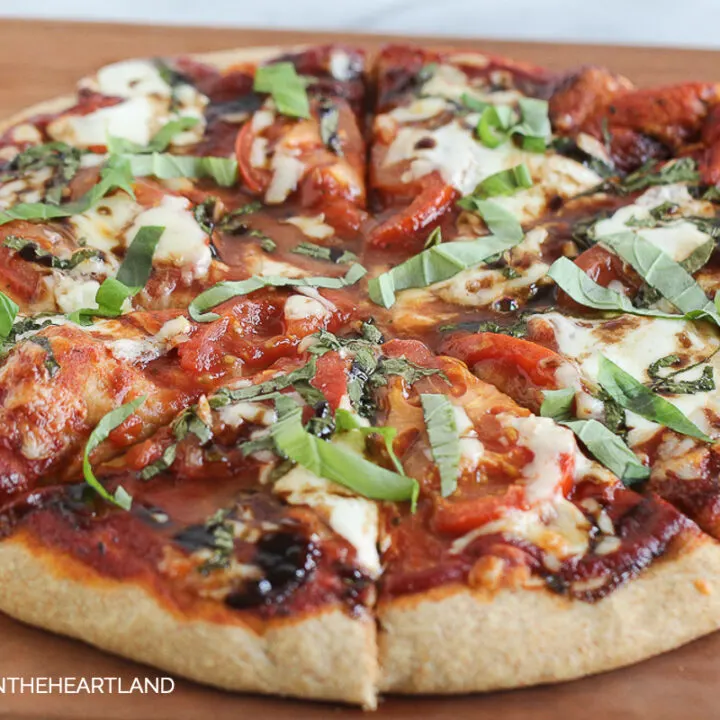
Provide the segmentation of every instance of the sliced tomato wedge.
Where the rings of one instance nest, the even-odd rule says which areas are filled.
[[[521,405],[537,412],[542,402],[542,390],[559,388],[559,384],[556,378],[556,370],[566,362],[562,356],[547,348],[530,341],[496,333],[483,332],[478,334],[451,337],[441,348],[442,352],[462,360],[471,368],[477,377],[494,385]]]
[[[246,122],[238,133],[235,145],[235,152],[239,171],[248,189],[253,192],[259,194],[264,193],[271,181],[272,176],[270,171],[260,168],[253,167],[250,160],[251,156],[252,146],[257,136],[253,130],[252,125],[252,120]]]
[[[434,224],[446,213],[451,210],[459,194],[456,189],[446,183],[436,171],[421,179],[421,192],[407,208],[394,215],[373,230],[369,235],[368,242],[370,246],[380,248],[414,248],[427,233],[427,229]]]
[[[525,510],[530,507],[525,486],[518,484],[510,484],[502,493],[473,498],[462,498],[446,500],[440,499],[436,504],[433,520],[433,526],[439,532],[455,536],[463,535],[505,515],[510,509]],[[557,487],[565,494],[572,487],[575,464],[572,455],[563,454],[558,457],[559,474]]]
[[[314,378],[310,381],[312,386],[321,391],[325,397],[333,412],[337,410],[347,392],[347,373],[350,362],[349,358],[342,358],[338,352],[329,352],[317,358],[316,372]]]

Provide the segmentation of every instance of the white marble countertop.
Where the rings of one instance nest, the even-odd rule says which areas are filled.
[[[182,0],[125,0],[115,3],[101,3],[91,0],[0,0],[0,16],[86,20],[110,20],[147,23],[359,31],[461,36],[510,39],[720,48],[720,0],[513,0],[326,0],[205,0],[201,3]]]

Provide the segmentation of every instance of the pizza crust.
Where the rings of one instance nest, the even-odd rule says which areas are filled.
[[[403,598],[378,607],[381,691],[405,694],[441,693],[448,694],[497,690],[564,681],[625,666],[680,646],[720,627],[720,545],[706,537],[693,534],[676,555],[655,561],[650,568],[596,604],[570,600],[546,590],[504,590],[493,595],[461,587],[441,589],[423,596]]]
[[[17,535],[0,543],[0,610],[23,622],[85,641],[102,649],[210,685],[225,689],[357,703],[368,709],[376,708],[377,658],[374,620],[368,616],[352,617],[338,607],[291,620],[269,621],[260,633],[241,624],[230,625],[183,617],[166,609],[146,590],[136,583],[91,577],[89,568],[66,556],[61,557]]]

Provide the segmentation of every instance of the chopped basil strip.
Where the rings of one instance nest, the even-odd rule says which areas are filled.
[[[598,383],[616,402],[624,408],[645,418],[683,434],[708,442],[710,438],[693,423],[676,407],[666,399],[652,391],[603,355],[599,355],[599,364]]]
[[[190,117],[182,117],[168,122],[154,135],[146,146],[140,145],[124,138],[109,137],[107,141],[107,148],[110,153],[121,154],[143,154],[157,152],[164,152],[169,146],[175,136],[192,128],[198,123],[198,118]]]
[[[384,441],[386,450],[398,474],[405,475],[402,465],[394,451],[393,446],[393,442],[397,434],[396,428],[388,427],[367,426],[362,424],[353,413],[340,407],[335,414],[335,422],[336,432],[344,432],[356,430],[364,436],[376,434],[382,437]]]
[[[219,510],[205,522],[205,529],[212,537],[211,549],[213,554],[198,567],[198,572],[204,575],[214,570],[223,569],[228,567],[234,552],[234,525],[228,518],[230,512],[226,510]]]
[[[509,106],[495,105],[486,105],[483,109],[476,130],[478,137],[485,146],[492,149],[496,148],[506,142],[510,138],[511,129],[517,118],[516,114]]]
[[[175,438],[179,441],[184,440],[187,436],[191,434],[195,435],[201,445],[208,443],[212,438],[212,431],[200,418],[197,414],[195,408],[192,407],[185,410],[177,417],[173,423],[172,428]]]
[[[481,142],[490,149],[495,148],[506,142],[512,135],[519,135],[523,136],[522,147],[529,152],[545,152],[547,139],[551,136],[551,126],[549,118],[549,106],[547,101],[531,98],[521,98],[518,102],[520,117],[519,123],[516,112],[510,107],[502,105],[476,105],[473,109],[482,112],[476,131]],[[467,105],[467,95],[460,99]]]
[[[627,486],[632,486],[647,479],[650,474],[650,469],[642,464],[634,453],[624,442],[601,423],[593,419],[567,421],[561,422],[571,429],[588,450],[593,457],[612,472]]]
[[[473,196],[484,198],[513,194],[521,189],[526,189],[532,187],[533,183],[529,170],[525,164],[522,163],[512,168],[500,171],[487,177],[479,183],[473,192]]]
[[[39,202],[33,203],[20,203],[0,212],[0,225],[17,220],[49,220],[83,213],[92,207],[107,194],[116,189],[123,190],[134,198],[132,183],[134,179],[130,164],[124,157],[111,155],[106,162],[100,174],[100,181],[77,201],[60,205]]]
[[[628,297],[609,288],[601,286],[593,281],[586,272],[569,259],[562,257],[555,261],[548,271],[548,276],[554,280],[558,286],[574,300],[583,306],[609,312],[618,312],[644,316],[683,320],[685,315],[664,313],[635,307]]]
[[[141,479],[148,480],[164,472],[170,468],[175,460],[177,448],[177,443],[173,443],[165,449],[161,457],[141,470],[140,475]]]
[[[389,309],[396,302],[395,292],[410,288],[424,287],[450,278],[467,268],[479,264],[497,254],[506,251],[519,243],[522,237],[516,239],[491,235],[468,241],[455,241],[433,246],[388,271],[369,281],[368,286],[370,300]]]
[[[720,325],[720,318],[713,303],[709,300],[702,289],[685,269],[659,248],[635,233],[621,233],[604,237],[601,241],[622,259],[633,267],[644,280],[683,313],[701,313]]]
[[[124,301],[138,293],[142,288],[137,286],[129,287],[115,278],[110,277],[105,279],[96,292],[95,301],[99,307],[95,308],[85,308],[74,311],[68,315],[68,319],[82,325],[87,325],[91,323],[90,318],[95,317],[116,317],[122,314]]]
[[[150,154],[132,154],[120,156],[129,161],[132,172],[135,177],[153,176],[160,179],[189,178],[198,179],[207,177],[212,178],[219,186],[228,187],[234,185],[237,180],[237,160],[220,157],[197,157],[154,152]]]
[[[617,183],[618,187],[622,194],[635,192],[653,186],[680,183],[697,183],[699,179],[696,162],[692,158],[686,157],[667,162],[654,172],[650,171],[654,164],[651,159],[636,171],[628,175]]]
[[[158,226],[144,226],[139,229],[132,241],[117,274],[116,279],[128,287],[136,287],[141,288],[145,286],[151,274],[153,256],[158,243],[165,228]]]
[[[86,483],[92,487],[100,496],[109,502],[125,510],[129,510],[132,504],[132,497],[120,485],[112,496],[94,475],[90,460],[90,455],[109,435],[112,431],[123,423],[146,400],[144,395],[124,404],[105,415],[100,421],[90,435],[84,450],[83,461],[83,472]]]
[[[0,340],[5,341],[10,336],[14,322],[19,310],[19,306],[9,297],[4,293],[0,291]]]
[[[650,389],[656,392],[664,392],[674,394],[692,394],[715,390],[714,371],[712,365],[704,365],[701,376],[693,380],[676,379],[681,375],[708,362],[710,358],[706,358],[701,361],[685,367],[680,368],[665,375],[661,374],[659,370],[676,366],[680,361],[680,357],[675,354],[670,354],[651,363],[647,370],[648,375],[651,379]]]
[[[316,361],[313,357],[307,364],[289,373],[277,376],[260,384],[235,389],[221,388],[209,399],[210,407],[215,408],[224,406],[234,402],[256,399],[260,396],[267,396],[294,385],[299,382],[311,380],[315,376],[316,368]]]
[[[291,252],[320,260],[325,260],[340,264],[355,262],[357,259],[357,255],[350,251],[338,248],[321,246],[311,242],[304,241],[291,250]]]
[[[280,113],[291,117],[310,118],[310,112],[309,101],[304,80],[297,73],[292,63],[288,62],[280,62],[258,67],[255,74],[253,88],[255,92],[270,93]]]
[[[345,276],[340,278],[318,277],[306,277],[292,278],[271,275],[262,277],[254,276],[246,280],[238,281],[225,281],[218,283],[196,297],[191,303],[188,309],[191,317],[198,322],[207,322],[218,319],[218,315],[207,311],[226,301],[239,296],[243,296],[265,287],[307,287],[339,289],[357,283],[366,273],[365,268],[358,264],[352,264],[348,270]]]
[[[387,376],[400,376],[410,387],[423,378],[437,375],[448,384],[451,384],[444,372],[436,368],[425,368],[403,357],[381,357],[378,363],[376,373],[372,379],[373,384],[377,386],[382,386],[387,385]]]
[[[520,224],[513,213],[492,201],[479,198],[473,195],[468,195],[457,201],[457,205],[464,209],[477,214],[482,218],[493,235],[510,240],[514,240],[516,244],[522,240],[524,233]]]
[[[549,417],[571,429],[593,457],[617,476],[626,485],[630,486],[648,478],[651,471],[642,464],[632,451],[619,437],[597,420],[582,420],[572,419],[571,412],[576,391],[570,387],[553,391],[544,391],[544,397],[540,412],[542,416]]]
[[[439,471],[441,482],[441,495],[446,498],[456,490],[461,455],[460,446],[460,440],[453,406],[446,396],[435,394],[421,394],[420,396],[426,426],[430,442],[432,455]]]
[[[378,466],[345,447],[317,438],[306,431],[302,424],[302,410],[291,398],[281,396],[276,399],[276,408],[279,420],[271,427],[271,433],[279,453],[318,476],[328,479],[352,490],[360,495],[376,500],[407,501],[415,502],[419,489],[417,482],[413,479]]]

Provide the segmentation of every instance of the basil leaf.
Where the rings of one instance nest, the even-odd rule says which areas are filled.
[[[197,414],[196,407],[192,407],[183,411],[175,420],[172,425],[173,433],[177,441],[182,441],[190,434],[194,434],[202,446],[212,439],[212,429],[206,425]]]
[[[522,239],[524,235],[521,225],[512,213],[497,203],[479,198],[473,195],[468,195],[457,201],[457,205],[464,209],[477,214],[482,218],[493,235],[510,240],[514,240],[516,245]]]
[[[622,233],[603,237],[601,241],[623,260],[631,265],[650,286],[657,289],[667,300],[684,313],[702,312],[720,326],[720,319],[713,304],[707,297],[702,289],[695,281],[692,276],[668,255],[640,235],[633,233]]]
[[[198,118],[185,116],[168,122],[154,135],[146,146],[135,143],[124,138],[109,137],[106,144],[109,152],[117,154],[140,154],[166,151],[175,136],[192,128],[198,124]]]
[[[484,110],[491,105],[489,103],[482,101],[467,93],[463,93],[460,98],[460,102],[468,111],[482,113]]]
[[[541,417],[549,417],[557,421],[570,419],[576,391],[572,388],[562,388],[557,390],[547,390],[543,391],[543,401],[540,410]]]
[[[500,171],[487,177],[479,183],[473,192],[473,196],[484,198],[514,194],[517,190],[531,188],[534,183],[526,164],[522,163],[510,169]]]
[[[9,336],[13,328],[14,322],[19,310],[19,306],[8,296],[4,293],[0,291],[0,340],[5,341]]]
[[[350,263],[357,261],[357,255],[352,252],[338,248],[321,246],[311,242],[303,241],[294,248],[290,252],[321,260],[325,260],[340,264]]]
[[[551,124],[549,118],[549,105],[547,101],[533,98],[519,98],[518,105],[521,116],[521,123],[512,128],[512,132],[523,136],[523,149],[533,152],[544,152],[546,148],[546,142],[552,133]]]
[[[405,381],[407,385],[411,386],[423,378],[435,375],[439,375],[441,379],[450,384],[449,380],[443,371],[435,368],[425,368],[403,357],[398,357],[390,358],[384,357],[379,360],[370,380],[374,386],[383,386],[387,384],[387,377],[392,375],[401,377]]]
[[[685,316],[678,314],[669,314],[635,307],[626,296],[611,289],[602,286],[594,282],[587,273],[566,257],[561,257],[552,264],[547,275],[565,292],[575,301],[583,306],[610,312],[619,312],[643,316],[682,320]]]
[[[89,457],[94,450],[104,441],[108,438],[109,434],[135,412],[138,407],[144,403],[146,396],[143,395],[130,402],[126,403],[106,414],[91,433],[85,447],[83,457],[83,472],[86,483],[90,486],[105,500],[125,510],[129,510],[132,504],[132,499],[120,485],[112,496],[96,477],[93,472]]]
[[[8,235],[1,244],[16,251],[23,260],[36,263],[43,266],[63,270],[72,269],[87,259],[103,257],[103,252],[94,248],[83,248],[73,253],[69,259],[58,258],[50,252],[42,248],[35,242],[13,235]]]
[[[177,449],[177,443],[173,443],[165,449],[161,457],[141,470],[140,475],[141,479],[148,480],[164,472],[170,468],[175,461]]]
[[[600,354],[599,361],[598,383],[619,405],[653,422],[658,423],[675,431],[707,442],[711,440],[676,407],[662,396],[656,394],[604,356]]]
[[[143,226],[138,230],[129,247],[115,279],[127,286],[143,288],[151,275],[153,256],[158,243],[165,228],[158,226]]]
[[[379,435],[383,438],[386,450],[398,474],[405,475],[402,465],[394,451],[393,446],[393,442],[397,434],[396,428],[388,427],[367,426],[362,424],[354,414],[347,410],[340,408],[335,412],[335,424],[336,432],[358,431],[364,436],[375,434]]]
[[[345,276],[340,278],[318,277],[310,277],[290,278],[282,276],[253,276],[247,280],[237,281],[224,281],[216,284],[196,297],[191,303],[188,309],[191,318],[198,322],[208,322],[219,318],[218,314],[204,312],[234,297],[246,295],[264,287],[309,287],[339,289],[356,283],[366,274],[366,270],[359,264],[352,264]]]
[[[257,92],[270,93],[280,113],[289,116],[309,119],[310,115],[309,100],[303,79],[298,75],[292,63],[288,62],[279,62],[272,64],[258,67],[255,74],[253,89]]]
[[[42,336],[36,335],[28,338],[27,342],[33,343],[42,348],[45,352],[46,356],[43,364],[47,371],[50,378],[54,377],[61,368],[55,357],[49,338]]]
[[[515,121],[516,117],[514,111],[507,106],[503,106],[487,105],[483,110],[476,129],[476,132],[481,142],[487,147],[493,149],[498,147],[504,143],[509,139],[511,128]]]
[[[378,466],[346,448],[318,438],[307,432],[302,425],[302,409],[290,398],[281,395],[276,401],[276,408],[279,420],[271,427],[271,434],[279,453],[315,474],[344,486],[363,496],[377,500],[402,501],[409,500],[414,503],[419,491],[418,483],[413,479]]]
[[[560,423],[571,429],[588,450],[591,455],[620,479],[627,486],[633,486],[647,479],[650,475],[650,469],[642,464],[637,457],[624,442],[601,423],[593,419],[583,420],[564,421]]]
[[[128,159],[133,174],[137,177],[152,176],[160,179],[189,178],[198,179],[208,177],[213,179],[218,185],[226,187],[234,185],[237,180],[237,160],[219,157],[200,157],[176,155],[154,152],[150,154],[134,154],[121,156]]]
[[[224,406],[234,402],[256,399],[261,396],[266,396],[292,386],[299,382],[308,381],[314,378],[316,370],[316,361],[314,357],[307,364],[289,373],[277,376],[260,384],[235,389],[221,388],[209,399],[210,407],[215,408]]]
[[[623,441],[603,424],[595,420],[582,420],[572,419],[571,411],[576,391],[570,387],[552,391],[544,391],[540,414],[544,417],[549,417],[572,430],[594,458],[617,476],[626,485],[630,486],[648,478],[650,474],[649,468],[645,467]]]
[[[95,308],[84,308],[74,311],[68,315],[68,319],[80,325],[89,325],[91,317],[117,317],[122,314],[122,308],[126,299],[133,296],[143,288],[139,287],[129,287],[115,278],[107,277],[96,291],[95,301],[99,307]]]
[[[426,426],[430,442],[432,455],[439,471],[441,483],[441,495],[446,498],[456,490],[461,455],[460,448],[460,440],[453,406],[445,396],[437,394],[421,394],[420,397]]]
[[[481,263],[496,254],[501,253],[517,245],[522,238],[514,239],[490,235],[469,241],[455,241],[433,246],[388,271],[369,281],[368,288],[370,299],[377,304],[389,309],[396,301],[395,293],[408,288],[424,287],[452,277],[467,268]]]

